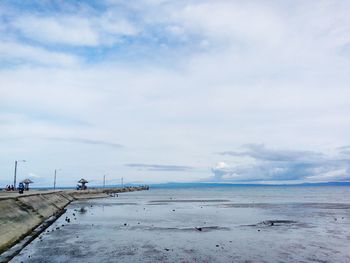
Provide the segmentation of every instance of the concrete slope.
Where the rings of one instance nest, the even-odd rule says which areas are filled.
[[[43,222],[47,219],[53,216],[59,216],[67,205],[74,200],[80,199],[106,197],[113,193],[144,190],[148,190],[148,187],[129,187],[121,189],[120,188],[104,189],[94,189],[83,191],[67,190],[57,191],[38,191],[28,192],[23,195],[13,194],[13,197],[9,194],[0,197],[0,254],[5,251],[30,233]]]
[[[18,240],[20,239],[46,219],[58,212],[72,201],[56,192],[52,194],[26,196],[18,198],[11,198],[3,200],[0,200],[0,253],[8,248]]]

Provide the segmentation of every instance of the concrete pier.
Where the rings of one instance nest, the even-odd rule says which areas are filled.
[[[46,220],[54,216],[59,217],[67,205],[74,200],[107,197],[112,194],[116,193],[136,191],[144,190],[148,190],[147,186],[141,187],[114,188],[98,189],[93,189],[81,191],[73,190],[34,191],[30,191],[20,195],[16,193],[12,193],[2,192],[0,195],[0,254],[8,249],[28,235]]]

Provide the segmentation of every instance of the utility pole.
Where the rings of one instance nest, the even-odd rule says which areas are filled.
[[[55,169],[54,174],[54,191],[56,188],[56,179],[57,169]]]
[[[56,179],[57,171],[62,170],[60,169],[55,169],[54,174],[54,191],[56,188]]]
[[[15,164],[14,177],[14,188],[16,191],[16,182],[17,172],[17,168],[18,162],[27,162],[25,160],[21,160],[19,161],[15,160]]]
[[[104,175],[103,182],[103,190],[105,187],[106,175]]]
[[[124,188],[123,178],[122,176],[121,181],[122,188]]]
[[[16,180],[17,166],[17,159],[15,162],[14,178],[14,188],[16,191]]]

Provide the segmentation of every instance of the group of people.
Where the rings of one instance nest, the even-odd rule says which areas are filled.
[[[76,190],[86,190],[87,188],[87,186],[85,185],[79,185],[79,183],[76,187]]]
[[[13,191],[18,190],[20,194],[22,194],[24,190],[28,190],[29,189],[25,189],[25,187],[23,183],[21,181],[18,186],[16,190],[14,186],[15,185],[6,185],[5,191]]]
[[[6,185],[6,186],[5,190],[8,191],[15,191],[14,185]]]

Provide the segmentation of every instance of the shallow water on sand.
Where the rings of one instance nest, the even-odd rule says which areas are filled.
[[[66,212],[51,226],[10,262],[191,262],[350,262],[350,187],[226,187],[220,188],[171,189],[152,189],[148,191],[124,193],[116,197],[75,202],[69,205]],[[70,218],[69,224],[65,219]]]

